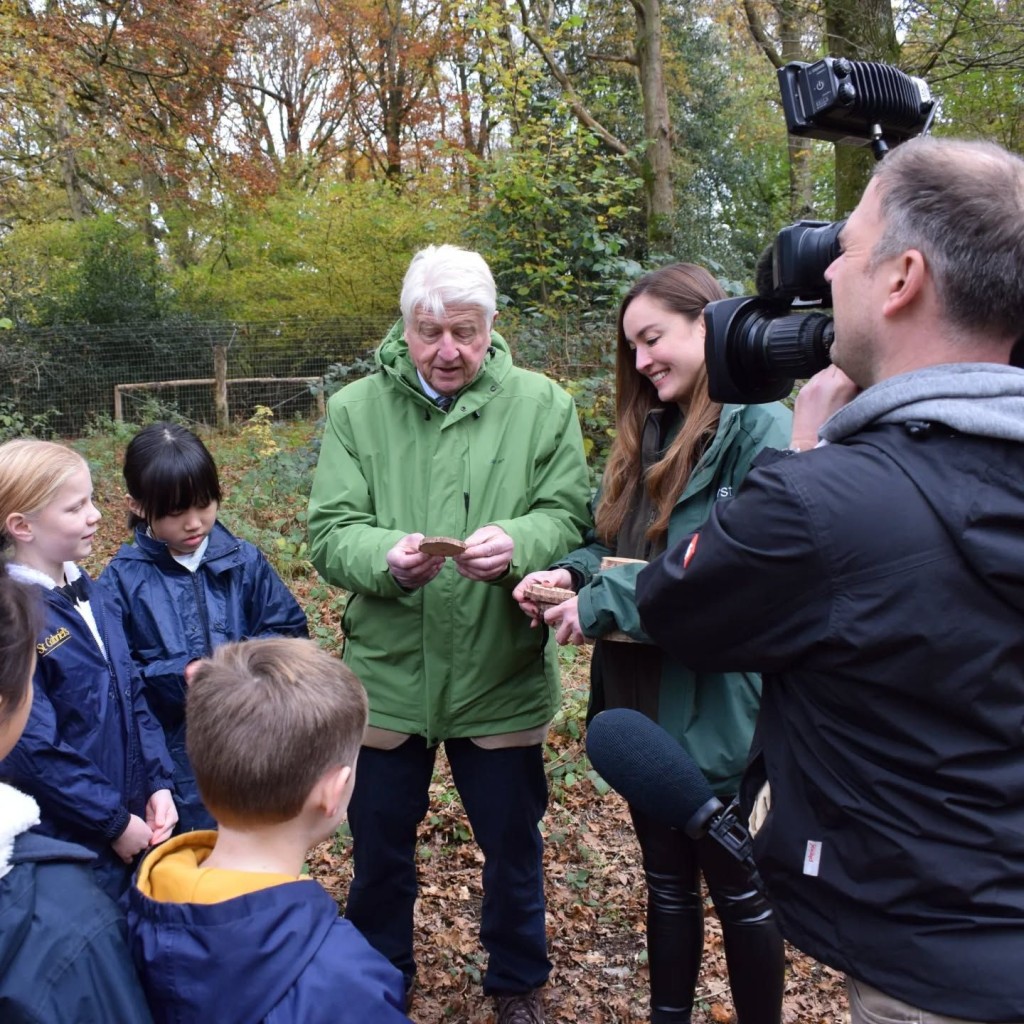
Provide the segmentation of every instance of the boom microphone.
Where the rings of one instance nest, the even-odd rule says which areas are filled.
[[[599,712],[588,725],[586,743],[587,753],[595,770],[638,811],[670,827],[680,829],[695,840],[709,835],[748,867],[759,890],[761,885],[753,860],[751,837],[736,815],[735,803],[726,808],[715,796],[696,762],[665,730],[641,713],[631,709],[617,708]]]

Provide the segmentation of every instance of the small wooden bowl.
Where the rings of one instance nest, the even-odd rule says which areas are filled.
[[[419,552],[431,555],[441,555],[447,557],[458,555],[465,551],[467,546],[464,541],[455,538],[445,537],[431,537],[423,539],[419,546]]]
[[[539,584],[531,584],[525,591],[525,595],[544,609],[556,606],[576,596],[574,591],[570,589],[544,586]]]

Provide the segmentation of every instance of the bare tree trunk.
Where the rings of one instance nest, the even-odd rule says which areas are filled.
[[[637,52],[647,145],[643,166],[643,175],[646,187],[648,209],[647,228],[648,241],[652,252],[672,250],[675,210],[672,165],[672,134],[662,52],[662,21],[660,0],[645,0],[635,4],[637,31]]]
[[[61,175],[68,201],[71,216],[74,221],[80,221],[91,215],[93,211],[84,191],[79,173],[77,160],[71,138],[71,131],[69,125],[71,119],[64,100],[56,100],[58,109],[56,127],[59,143]]]
[[[545,41],[550,27],[542,15],[534,24],[528,0],[518,0],[523,33],[540,55],[560,87],[566,103],[581,123],[592,131],[611,151],[627,158],[644,182],[647,235],[652,251],[670,251],[675,217],[674,193],[672,173],[672,143],[668,100],[662,53],[662,29],[661,0],[632,0],[637,26],[637,36],[633,55],[616,59],[637,67],[642,99],[647,147],[643,160],[638,164],[630,155],[630,148],[596,119],[574,87],[566,69],[557,62],[551,48]]]
[[[813,180],[809,140],[796,136],[788,135],[790,194],[790,215],[795,220],[808,218],[814,211]],[[805,43],[808,28],[806,10],[804,6],[791,0],[783,0],[778,5],[780,19],[781,53],[783,65],[796,61],[808,61],[809,55],[806,51]]]
[[[750,0],[745,0],[744,5],[748,25],[755,41],[776,69],[794,61],[811,62],[815,59],[808,50],[816,48],[813,41],[815,35],[806,5],[798,0],[774,0],[772,6],[778,19],[779,49],[775,47],[762,20],[757,6]],[[789,211],[792,219],[805,219],[814,211],[813,180],[810,162],[811,152],[809,140],[791,134],[788,138],[789,170]]]
[[[485,75],[480,74],[479,111],[478,123],[474,126],[473,115],[473,98],[471,82],[472,68],[471,59],[463,52],[459,52],[455,67],[458,86],[458,113],[463,147],[467,155],[465,160],[466,176],[466,188],[470,209],[479,209],[480,197],[480,169],[489,146],[491,125],[490,92],[490,82]]]
[[[385,75],[381,90],[383,110],[383,129],[386,151],[386,176],[389,181],[398,182],[402,174],[402,153],[401,146],[404,115],[404,97],[405,75],[402,63],[403,31],[400,21],[401,13],[400,8],[390,25],[388,37],[380,41],[383,53],[381,64]]]

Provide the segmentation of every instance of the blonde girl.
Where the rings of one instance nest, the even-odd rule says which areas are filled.
[[[41,817],[38,831],[85,846],[97,855],[93,868],[98,883],[116,899],[127,887],[136,855],[169,836],[178,818],[171,792],[172,767],[161,732],[142,698],[117,611],[76,563],[90,554],[101,514],[95,506],[90,471],[84,459],[68,447],[34,439],[19,439],[0,445],[0,541],[10,562],[5,569],[11,576],[38,589],[44,619],[37,638],[32,705],[22,737],[0,764],[0,776],[38,801]]]

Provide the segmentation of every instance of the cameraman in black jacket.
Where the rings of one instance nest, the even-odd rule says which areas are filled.
[[[785,937],[804,952],[846,973],[853,1022],[1024,1022],[1024,370],[1008,365],[1024,326],[1024,161],[995,145],[920,137],[901,144],[885,157],[841,234],[842,253],[828,269],[835,317],[834,364],[804,387],[796,406],[793,448],[816,448],[764,458],[731,501],[719,502],[702,530],[670,549],[641,574],[636,594],[645,629],[659,644],[694,670],[745,670],[764,673],[762,708],[745,785],[749,805],[768,782],[771,806],[755,837],[755,857]]]

